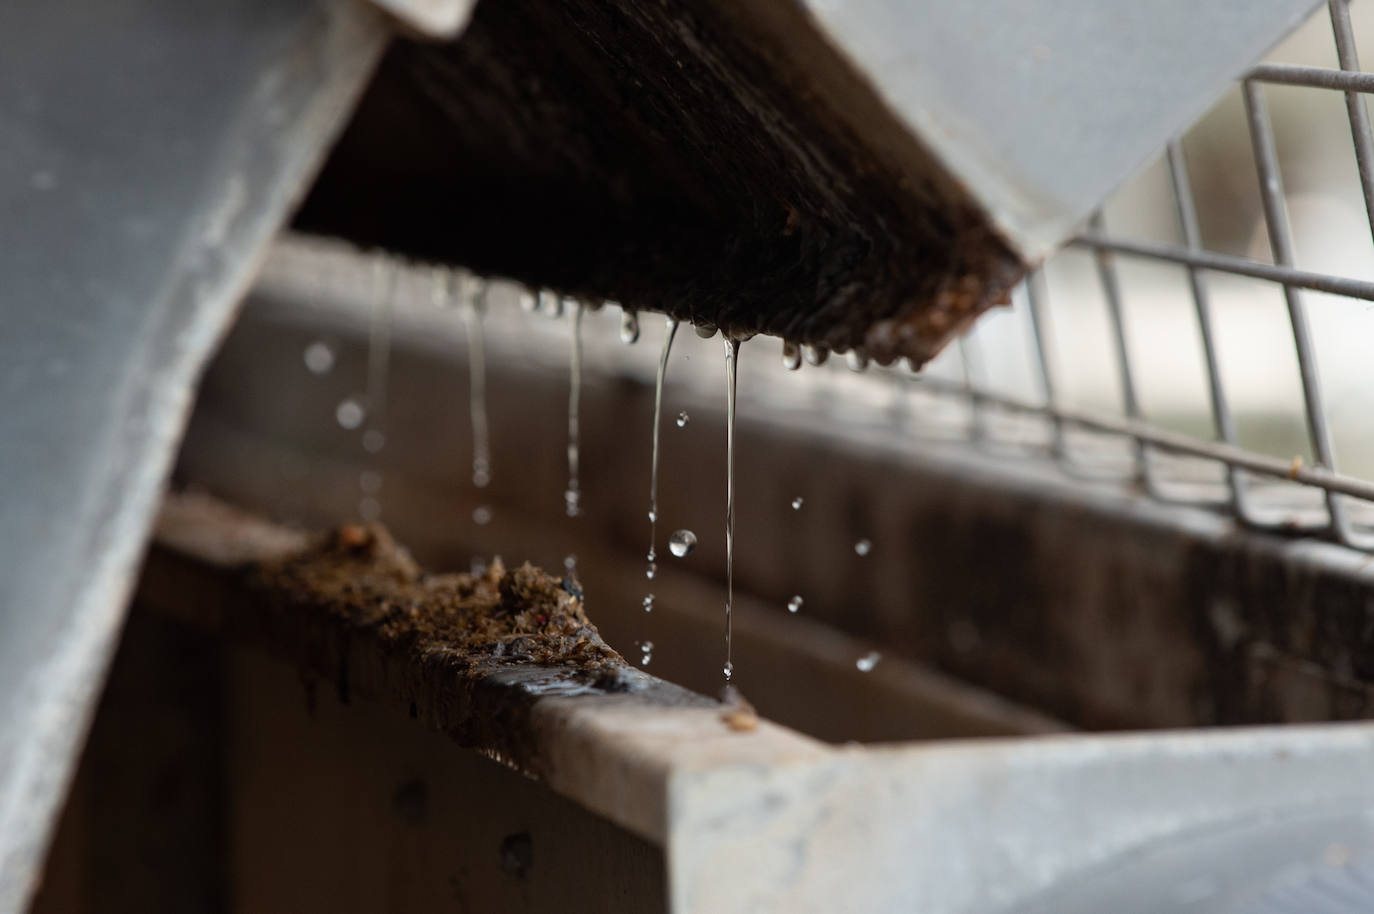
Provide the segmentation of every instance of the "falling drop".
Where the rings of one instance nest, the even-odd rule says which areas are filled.
[[[583,309],[575,299],[572,303],[572,327],[569,365],[570,371],[567,459],[569,479],[565,495],[566,516],[575,517],[580,514],[579,449],[579,418],[582,352],[582,319]]]
[[[802,349],[806,362],[813,366],[819,366],[825,363],[829,354],[827,349],[823,347],[808,344],[803,346]]]
[[[680,558],[685,557],[693,551],[697,542],[697,537],[693,531],[685,529],[679,529],[672,534],[669,541],[669,547],[672,554]]]
[[[876,651],[872,651],[856,659],[855,664],[858,670],[866,673],[873,670],[881,658],[881,654]]]
[[[348,430],[354,430],[361,426],[366,416],[366,410],[357,398],[350,397],[340,402],[336,408],[336,420],[341,427]]]
[[[386,439],[384,433],[377,429],[373,428],[366,431],[362,438],[362,445],[364,450],[370,454],[375,454],[380,452],[384,448]]]
[[[855,372],[861,372],[865,371],[869,363],[869,358],[866,352],[856,347],[848,352],[846,356],[846,362],[849,369]]]
[[[381,515],[381,506],[379,500],[373,497],[365,497],[360,500],[359,507],[359,515],[362,520],[369,522],[375,521],[379,519]]]
[[[726,337],[724,341],[726,364],[727,398],[726,410],[727,432],[726,544],[727,574],[727,590],[725,608],[725,636],[726,662],[724,667],[725,679],[729,681],[733,670],[732,655],[733,556],[735,503],[734,494],[735,419],[737,370],[740,340]]]
[[[368,430],[378,434],[364,437],[364,446],[371,454],[379,451],[384,443],[384,434],[391,341],[392,308],[397,272],[395,264],[379,258],[374,264],[374,298],[368,348],[366,394]],[[369,439],[373,447],[368,447]]]
[[[854,551],[860,556],[866,556],[870,553],[872,546],[871,540],[864,538],[857,541],[854,546]]]
[[[688,424],[690,417],[686,411],[681,411],[676,420],[677,427],[682,428]]]
[[[650,521],[650,544],[648,549],[646,577],[652,581],[656,573],[656,545],[657,497],[660,431],[663,392],[668,360],[679,324],[674,318],[666,318],[665,334],[658,364],[655,387],[653,421],[651,436],[651,463],[648,517]],[[645,611],[651,611],[653,597],[651,593],[646,599]]]
[[[638,341],[640,333],[639,324],[636,312],[626,308],[622,313],[619,334],[621,342],[628,345]]]
[[[367,495],[375,495],[381,490],[383,481],[381,473],[371,470],[366,470],[361,473],[359,479],[359,486],[361,491]]]
[[[472,516],[473,523],[483,527],[491,521],[493,514],[492,509],[488,506],[482,505],[473,509]]]
[[[694,326],[694,330],[697,336],[702,339],[711,339],[717,332],[717,327],[710,324],[699,324]]]
[[[733,672],[733,663],[727,660],[728,661],[724,664],[723,671],[724,677],[727,683],[731,680]]]
[[[782,363],[785,368],[790,371],[794,371],[799,369],[802,363],[802,359],[800,347],[796,343],[788,341],[784,341],[782,351]]]
[[[570,573],[575,572],[577,567],[577,559],[575,554],[568,554],[562,561],[566,571]]]
[[[802,496],[795,496],[790,503],[793,510],[800,510],[804,504],[804,500]]]
[[[799,595],[795,595],[787,602],[787,608],[790,613],[796,613],[801,609],[804,604],[803,598]]]
[[[335,361],[335,355],[330,346],[322,341],[316,341],[307,346],[304,352],[304,361],[308,370],[317,375],[327,374],[333,368]]]
[[[651,662],[654,646],[652,641],[645,641],[640,645],[641,653],[641,665],[646,666]]]
[[[472,482],[475,488],[485,488],[490,482],[490,441],[486,402],[485,353],[483,320],[485,309],[486,283],[479,280],[464,295],[463,311],[467,330],[469,371],[469,408],[472,433]]]

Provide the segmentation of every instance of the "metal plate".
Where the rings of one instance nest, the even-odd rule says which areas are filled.
[[[0,8],[0,270],[4,291],[0,340],[0,477],[5,483],[0,533],[0,913],[22,908],[123,617],[124,606],[201,366],[225,329],[265,243],[282,221],[369,74],[387,36],[383,17],[365,5],[302,0],[140,0],[111,4],[23,1]]]

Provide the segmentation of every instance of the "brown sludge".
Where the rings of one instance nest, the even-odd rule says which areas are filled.
[[[355,632],[365,632],[387,650],[422,656],[442,656],[447,667],[480,676],[506,666],[536,664],[600,674],[626,664],[619,654],[606,645],[584,611],[579,587],[555,578],[528,563],[509,571],[497,559],[483,575],[425,573],[381,525],[351,525],[339,528],[312,547],[287,558],[257,565],[250,572],[250,587],[269,597],[276,615],[286,614],[305,619],[319,613]]]

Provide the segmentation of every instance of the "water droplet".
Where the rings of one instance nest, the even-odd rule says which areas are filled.
[[[563,302],[559,295],[550,289],[541,289],[538,294],[538,305],[537,310],[541,312],[546,316],[553,318],[560,318],[563,313]]]
[[[693,531],[685,529],[679,529],[672,534],[669,541],[669,547],[672,554],[680,558],[685,557],[693,551],[697,542],[697,537]]]
[[[484,488],[488,486],[490,482],[490,474],[485,464],[475,463],[473,471],[472,480],[473,485],[477,488]]]
[[[365,494],[374,495],[381,491],[383,480],[382,475],[375,471],[368,470],[361,473],[359,478],[360,490]]]
[[[622,314],[619,332],[621,342],[628,345],[635,343],[639,339],[640,331],[637,315],[633,310],[624,310]]]
[[[697,336],[702,339],[710,339],[718,332],[718,328],[710,324],[694,325],[694,330]]]
[[[646,613],[652,612],[654,605],[654,595],[651,593],[644,598],[643,603],[643,608]]]
[[[790,613],[795,613],[799,611],[805,603],[802,597],[798,595],[794,595],[787,603],[787,608]]]
[[[872,651],[867,654],[856,659],[856,666],[859,671],[867,673],[873,670],[881,658],[881,654],[876,651]]]
[[[565,568],[568,572],[574,572],[577,567],[577,559],[575,554],[570,554],[564,557],[563,563]]]
[[[528,289],[522,289],[518,294],[519,305],[524,312],[528,313],[532,313],[537,310],[539,302],[534,292]]]
[[[854,546],[854,551],[861,556],[866,556],[870,553],[872,546],[871,540],[864,538],[857,541]]]
[[[564,492],[566,513],[567,517],[577,517],[580,513],[580,494],[578,490],[570,488]]]
[[[723,668],[724,677],[728,683],[731,679],[733,672],[733,662],[727,661]]]
[[[640,645],[641,655],[641,665],[646,666],[651,662],[654,646],[652,641],[645,641]]]
[[[375,521],[379,519],[381,515],[381,505],[378,499],[371,497],[366,497],[360,500],[359,507],[359,515],[362,520],[369,522]]]
[[[800,510],[804,503],[804,500],[802,496],[795,496],[791,502],[791,506],[793,510]]]
[[[814,366],[818,366],[824,364],[828,358],[829,354],[828,350],[824,346],[804,345],[802,349],[806,362]]]
[[[482,505],[473,509],[472,515],[472,519],[474,523],[480,526],[486,525],[492,520],[493,512],[489,506]]]
[[[869,358],[866,352],[856,347],[848,352],[846,356],[846,362],[849,369],[855,372],[863,372],[868,366],[869,362]]]
[[[646,568],[646,578],[649,580],[653,580],[656,576],[656,563],[651,561]]]
[[[340,402],[336,408],[336,419],[339,425],[345,429],[352,430],[359,428],[362,424],[366,417],[366,411],[358,399],[350,397]]]
[[[799,369],[801,365],[802,359],[800,347],[796,343],[788,341],[784,341],[782,351],[782,363],[785,368],[790,371],[794,371]]]
[[[677,418],[676,423],[679,428],[685,427],[691,419],[686,411],[681,411]]]
[[[362,440],[363,447],[366,452],[374,454],[379,452],[385,447],[385,437],[384,433],[376,429],[370,429],[364,433]]]
[[[651,509],[648,513],[648,518],[652,523],[657,521],[657,514],[656,510]],[[650,552],[650,558],[654,557],[652,549]]]
[[[316,341],[307,346],[304,352],[304,361],[308,370],[317,375],[322,375],[327,373],[334,367],[335,357],[333,350],[323,341]]]

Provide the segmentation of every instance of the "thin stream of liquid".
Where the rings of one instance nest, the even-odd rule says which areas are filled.
[[[652,581],[656,572],[656,537],[658,476],[662,398],[667,366],[672,345],[679,325],[677,319],[667,318],[666,331],[657,370],[654,405],[651,453],[651,471],[648,516],[651,524],[649,548],[647,554],[648,565],[646,571],[646,577]],[[652,606],[651,602],[645,606]]]
[[[579,411],[582,368],[582,322],[583,308],[579,301],[571,300],[572,327],[570,355],[570,373],[567,459],[569,478],[565,498],[566,513],[570,518],[580,515],[579,441]]]
[[[465,304],[465,319],[467,327],[470,379],[469,400],[472,435],[472,482],[475,488],[484,488],[490,483],[490,445],[488,419],[486,405],[485,353],[483,319],[485,304],[486,285],[484,281],[472,291],[471,297]]]
[[[370,326],[365,397],[365,415],[366,425],[362,438],[363,449],[370,454],[376,454],[384,448],[387,390],[391,343],[392,302],[397,272],[394,264],[384,260],[377,260],[373,266],[374,296]],[[359,515],[363,520],[370,521],[380,519],[382,476],[377,472],[360,479],[361,498],[359,504]]]
[[[725,650],[726,658],[723,670],[725,681],[730,682],[733,673],[732,650],[733,557],[735,504],[734,465],[735,443],[736,383],[740,340],[727,337],[724,341],[726,364],[727,396],[727,461],[726,528],[727,590],[725,608]]]
[[[392,303],[397,271],[394,264],[379,259],[374,266],[374,282],[375,298],[371,316],[366,385],[366,404],[368,432],[376,432],[383,437],[372,437],[373,444],[369,446],[367,432],[364,436],[364,448],[373,453],[380,451],[384,443],[387,391],[391,343]]]

